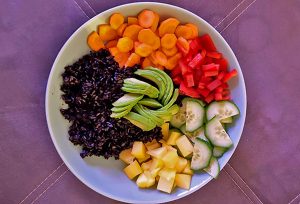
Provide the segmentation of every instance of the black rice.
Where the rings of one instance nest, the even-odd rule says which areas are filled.
[[[82,145],[81,157],[96,155],[106,157],[104,158],[114,157],[118,159],[119,153],[123,150],[132,147],[133,141],[139,141],[148,142],[154,139],[162,139],[161,128],[157,127],[150,131],[145,132],[135,126],[125,119],[114,119],[110,117],[112,105],[111,104],[125,94],[121,89],[124,79],[133,76],[135,70],[140,67],[137,65],[133,67],[120,69],[118,65],[107,50],[103,49],[97,52],[90,52],[90,54],[84,56],[72,65],[65,67],[65,71],[62,75],[63,79],[63,83],[60,88],[64,93],[61,97],[69,107],[65,109],[61,109],[61,114],[72,123],[69,129],[69,140],[75,145]]]

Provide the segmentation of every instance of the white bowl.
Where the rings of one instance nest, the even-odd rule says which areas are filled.
[[[65,66],[71,64],[84,55],[90,53],[86,41],[88,34],[96,29],[98,25],[106,22],[110,15],[116,12],[120,12],[125,16],[134,16],[144,9],[149,9],[158,13],[162,18],[171,17],[175,17],[183,23],[191,22],[195,24],[200,28],[201,34],[208,33],[214,41],[217,48],[228,60],[231,68],[237,68],[239,76],[230,82],[233,101],[237,104],[241,112],[240,116],[236,119],[233,126],[229,128],[229,133],[234,143],[234,147],[229,151],[219,160],[221,168],[228,162],[239,142],[243,129],[246,113],[246,93],[244,81],[241,69],[237,60],[232,50],[223,38],[214,28],[201,18],[194,14],[188,11],[178,7],[166,4],[148,2],[146,3],[135,3],[119,6],[108,10],[99,14],[84,24],[69,38],[60,51],[53,65],[48,81],[46,93],[46,114],[48,126],[53,142],[59,154],[64,162],[75,176],[90,188],[103,195],[116,200],[132,203],[160,203],[175,200],[188,195],[204,186],[212,179],[208,174],[196,174],[193,176],[190,190],[177,189],[171,194],[162,193],[154,189],[139,189],[136,185],[134,181],[129,180],[123,172],[124,164],[113,159],[106,160],[98,157],[93,157],[82,159],[79,154],[80,148],[73,145],[68,139],[68,129],[69,125],[68,121],[64,119],[59,110],[64,106],[61,97],[60,85],[62,84],[62,74]]]

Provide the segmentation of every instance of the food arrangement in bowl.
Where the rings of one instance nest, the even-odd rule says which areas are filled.
[[[80,154],[82,158],[94,156],[119,159],[127,165],[123,170],[129,179],[134,180],[139,188],[153,188],[166,193],[171,193],[175,188],[190,189],[193,175],[205,172],[216,179],[220,170],[218,159],[234,145],[226,129],[227,125],[234,126],[235,117],[240,114],[239,108],[231,98],[231,92],[228,82],[235,77],[239,77],[237,70],[230,66],[227,60],[216,47],[210,35],[206,33],[200,35],[197,25],[187,22],[180,22],[177,18],[171,17],[162,19],[159,14],[151,10],[146,9],[141,11],[135,16],[126,16],[121,13],[113,13],[107,20],[106,24],[100,24],[97,30],[90,33],[87,37],[86,41],[91,50],[90,54],[83,56],[74,63],[65,67],[62,74],[61,97],[68,107],[60,109],[62,114],[70,123],[68,131],[70,141],[75,145],[80,145],[82,149]]]

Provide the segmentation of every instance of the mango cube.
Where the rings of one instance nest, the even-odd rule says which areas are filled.
[[[152,160],[150,160],[141,164],[141,169],[142,167],[143,171],[149,170],[151,166],[152,162]]]
[[[158,174],[159,176],[164,178],[168,180],[174,180],[176,175],[176,171],[175,169],[171,169],[166,167],[164,168],[161,170],[160,170]]]
[[[164,123],[161,127],[162,131],[161,129],[162,132],[163,138],[165,140],[167,140],[169,136],[169,123]]]
[[[155,184],[155,178],[151,176],[151,174],[149,172],[145,171],[144,173],[140,174],[136,182],[137,186],[141,188],[148,188]]]
[[[165,147],[159,147],[161,148],[154,149],[147,151],[147,155],[148,154],[155,158],[161,159],[167,152],[167,148]]]
[[[146,157],[146,148],[144,144],[142,143],[144,142],[136,141],[133,144],[133,145],[132,149],[131,154],[138,159],[142,159]]]
[[[145,144],[147,150],[157,149],[157,148],[161,147],[160,142],[159,144],[156,140],[152,140],[154,141]]]
[[[154,158],[152,162],[149,170],[152,176],[155,177],[159,174],[158,173],[162,168],[164,164],[162,160]]]
[[[165,166],[169,168],[174,168],[175,170],[175,167],[179,158],[178,153],[177,155],[177,151],[171,151],[173,150],[169,151],[162,157],[162,161],[163,161]]]
[[[188,163],[187,159],[180,157],[179,157],[177,162],[176,165],[175,170],[176,168],[177,173],[180,173],[184,170]]]
[[[191,180],[191,175],[181,174],[176,174],[175,178],[175,182],[176,186],[177,186],[184,189],[188,190],[190,188]]]
[[[176,131],[172,131],[170,134],[169,139],[168,137],[167,144],[170,145],[176,145],[176,140],[181,136],[183,135],[181,133]]]
[[[180,137],[176,140],[176,144],[181,153],[183,157],[186,157],[192,154],[193,150],[193,146],[189,140],[185,135],[184,135]]]
[[[142,170],[138,162],[136,160],[133,162],[125,168],[123,169],[125,170],[123,170],[130,180],[131,179],[132,179],[138,175],[142,173]]]
[[[168,180],[162,177],[160,177],[158,182],[157,189],[164,192],[169,193],[171,193],[175,179]]]
[[[191,165],[190,161],[188,161],[186,166],[182,172],[184,174],[193,175],[193,170],[191,169]]]
[[[147,154],[146,153],[144,158],[139,158],[137,159],[139,163],[142,163],[150,158],[150,155]]]
[[[131,164],[134,160],[135,158],[131,153],[132,149],[131,148],[129,149],[123,150],[119,155],[120,160],[121,160],[127,164]]]

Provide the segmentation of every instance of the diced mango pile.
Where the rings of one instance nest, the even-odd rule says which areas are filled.
[[[138,141],[134,142],[133,147],[125,150],[120,153],[119,158],[128,165],[124,170],[129,179],[133,179],[137,178],[136,181],[137,186],[141,188],[148,188],[153,186],[157,183],[157,189],[164,192],[169,193],[177,186],[177,187],[189,190],[193,173],[190,167],[190,160],[193,150],[193,146],[187,137],[176,131],[169,131],[169,123],[162,124],[162,128],[163,139],[159,141],[153,140],[152,142],[144,143]]]
[[[143,10],[135,17],[131,16],[127,17],[127,23],[125,17],[119,13],[114,13],[110,18],[108,24],[101,24],[98,28],[98,32],[93,32],[88,36],[87,43],[92,50],[97,51],[103,48],[107,48],[114,57],[114,59],[118,62],[120,67],[129,67],[139,63],[143,67],[152,66],[158,68],[171,70],[175,68],[179,60],[182,56],[182,51],[189,51],[189,40],[193,39],[198,36],[198,29],[195,24],[188,23],[181,26],[178,19],[174,18],[168,18],[165,20],[160,22],[160,17],[156,12],[149,10]]]

